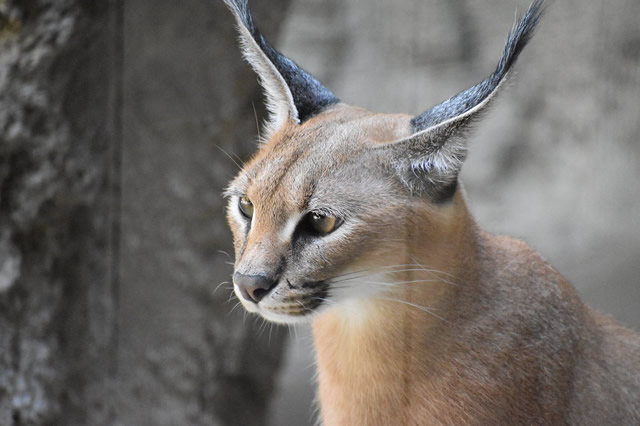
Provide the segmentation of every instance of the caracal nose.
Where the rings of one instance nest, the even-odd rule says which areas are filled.
[[[262,275],[244,275],[237,272],[233,276],[233,281],[237,286],[245,300],[252,302],[257,303],[266,296],[273,287],[275,287],[277,280],[272,279]]]

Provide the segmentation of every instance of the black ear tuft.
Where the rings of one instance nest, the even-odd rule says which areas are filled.
[[[502,84],[506,80],[513,65],[533,34],[535,29],[543,14],[543,0],[535,0],[525,14],[511,29],[503,54],[494,72],[480,83],[435,106],[426,112],[411,119],[410,123],[413,134],[406,138],[388,144],[380,149],[391,150],[391,161],[398,175],[411,190],[432,195],[434,200],[447,201],[455,192],[457,178],[467,153],[467,145],[465,134],[473,120],[477,119],[489,104]]]
[[[448,120],[459,118],[466,113],[479,106],[494,94],[496,90],[505,79],[521,52],[533,36],[534,31],[544,12],[543,4],[544,0],[535,0],[520,21],[515,24],[510,33],[501,58],[494,73],[480,83],[460,93],[412,119],[411,123],[414,131],[419,132],[440,124]]]
[[[286,85],[288,89],[287,97],[292,97],[291,101],[295,107],[295,111],[290,112],[298,122],[302,122],[322,111],[325,107],[340,102],[337,97],[310,74],[275,49],[268,43],[255,25],[247,0],[224,0],[237,19],[239,24],[245,28],[252,40],[245,39],[242,30],[241,35],[247,59],[258,73],[267,92],[273,91],[278,85],[268,81],[275,77],[264,71],[265,65],[257,63],[263,60],[269,61]],[[282,94],[266,93],[271,98],[277,97]],[[251,42],[255,43],[255,46],[250,46]]]
[[[260,34],[259,37],[262,41],[261,47],[286,81],[288,86],[294,99],[294,103],[297,109],[299,122],[303,122],[321,111],[327,106],[340,102],[338,98],[311,75],[291,60],[280,53],[269,45]]]

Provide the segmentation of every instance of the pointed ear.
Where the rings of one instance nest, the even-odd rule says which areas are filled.
[[[543,11],[543,0],[536,0],[519,21],[515,23],[509,34],[503,54],[494,72],[480,83],[435,106],[422,114],[411,119],[410,123],[413,134],[407,138],[385,145],[384,149],[390,149],[393,163],[399,175],[411,190],[430,193],[436,199],[449,199],[455,192],[459,172],[466,157],[467,147],[465,136],[473,121],[478,119],[508,78],[511,69],[521,52],[532,36],[535,28],[541,18]]]
[[[255,24],[246,0],[224,0],[236,19],[241,46],[246,59],[258,75],[265,92],[267,100],[267,107],[270,113],[270,117],[267,123],[267,136],[277,129],[286,122],[301,123],[318,113],[326,107],[340,101],[331,92],[312,76],[301,68],[291,60],[274,49],[264,38]]]

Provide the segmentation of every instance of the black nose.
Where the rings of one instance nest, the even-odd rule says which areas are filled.
[[[275,287],[277,280],[261,275],[244,275],[237,272],[233,274],[233,281],[238,287],[244,299],[252,302],[257,303],[266,296],[273,287]]]

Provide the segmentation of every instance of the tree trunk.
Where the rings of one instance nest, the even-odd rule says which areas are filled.
[[[119,87],[117,1],[97,2],[91,8],[76,1],[40,0],[25,2],[2,2],[0,38],[0,276],[0,425],[44,424],[69,424],[83,421],[88,414],[107,419],[109,411],[90,390],[103,387],[115,372],[115,290],[114,259],[117,254],[116,222],[117,188],[111,174],[119,144],[117,117]]]
[[[75,425],[264,424],[284,338],[281,330],[256,336],[256,324],[229,313],[228,289],[213,290],[231,271],[219,249],[230,253],[230,235],[226,229],[220,192],[237,167],[218,148],[244,156],[253,149],[254,114],[240,108],[259,92],[250,71],[233,44],[232,19],[220,2],[187,1],[181,2],[142,0],[127,2],[124,11],[122,1],[84,2],[77,0],[0,0],[0,425]],[[275,29],[275,19],[261,18],[266,33]],[[285,0],[268,4],[282,15]]]
[[[183,0],[178,8],[174,0],[136,0],[125,4],[124,146],[123,159],[122,284],[120,294],[120,370],[121,420],[124,425],[264,424],[284,336],[280,329],[258,333],[253,320],[243,321],[242,307],[229,314],[237,300],[228,303],[231,285],[219,283],[231,280],[231,236],[224,219],[225,205],[220,193],[239,168],[235,165],[255,150],[256,119],[249,105],[262,106],[254,72],[241,59],[232,17],[221,1]],[[261,26],[271,34],[284,15],[284,2],[252,2]]]

